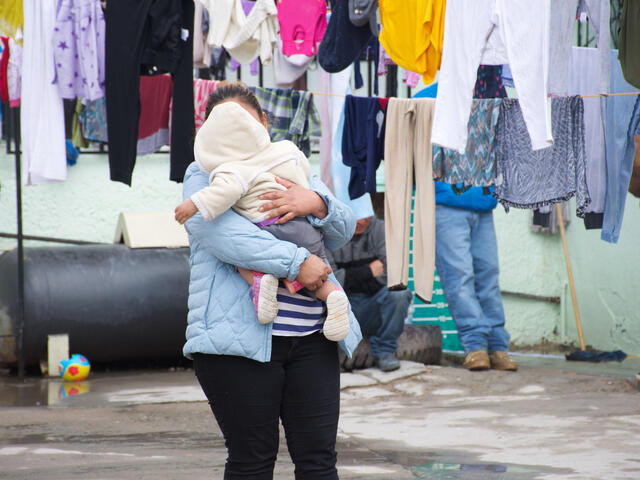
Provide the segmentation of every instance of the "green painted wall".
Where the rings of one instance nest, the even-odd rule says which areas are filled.
[[[568,246],[586,344],[602,350],[621,349],[630,354],[640,354],[640,209],[638,199],[628,195],[624,222],[619,243],[612,245],[600,240],[600,231],[585,231],[582,220],[573,216],[567,230]],[[503,290],[549,296],[561,296],[562,305],[538,301],[519,299],[504,295],[504,302],[508,328],[515,346],[534,345],[546,341],[556,344],[572,343],[577,346],[578,341],[560,235],[550,236],[530,232],[530,212],[512,209],[508,215],[499,205],[495,214],[501,272],[501,286]],[[575,211],[573,202],[570,210]]]

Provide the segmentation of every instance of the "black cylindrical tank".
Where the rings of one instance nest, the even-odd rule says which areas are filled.
[[[24,249],[25,301],[24,338],[24,357],[26,365],[36,364],[46,356],[47,334],[69,334],[70,353],[81,353],[93,362],[121,361],[126,360],[180,358],[185,336],[189,274],[189,252],[188,248],[174,249],[131,249],[124,245],[106,245],[51,248],[28,248]],[[18,363],[18,339],[17,252],[13,250],[0,255],[0,363],[13,365]]]

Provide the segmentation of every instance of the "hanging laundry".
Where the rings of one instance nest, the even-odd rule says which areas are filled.
[[[0,35],[12,37],[15,37],[18,32],[23,29],[24,20],[23,15],[23,0],[3,0],[0,4]]]
[[[105,93],[105,22],[100,0],[59,0],[53,37],[55,68],[55,82],[62,98],[68,99],[83,98],[92,100],[103,97]]]
[[[227,61],[229,57],[228,53],[222,48],[210,48],[209,73],[216,80],[221,81],[226,79],[226,73]],[[254,63],[257,70],[257,58],[252,64],[252,71]],[[239,67],[239,63],[235,62]]]
[[[532,211],[531,231],[535,233],[541,233],[551,235],[559,234],[559,227],[556,209],[554,205],[548,205]],[[571,220],[571,215],[569,209],[569,202],[561,202],[561,206],[564,225],[565,229],[568,226]]]
[[[583,110],[583,102],[580,96],[553,98],[552,105],[553,132],[555,140],[554,146],[540,150],[532,150],[519,101],[514,99],[502,99],[497,129],[496,160],[496,183],[495,194],[507,212],[510,206],[517,208],[539,208],[576,197],[576,209],[578,217],[583,217],[590,200],[586,182]]]
[[[435,144],[464,153],[467,141],[467,129],[477,69],[480,64],[491,65],[509,64],[513,74],[524,117],[534,151],[553,145],[550,104],[546,88],[549,57],[548,34],[550,11],[550,0],[448,0],[446,5],[444,49],[442,60],[432,139]]]
[[[595,29],[597,43],[598,61],[593,64],[594,69],[588,75],[596,77],[595,83],[596,87],[589,93],[609,93],[609,67],[610,33],[609,23],[610,11],[610,0],[552,0],[551,5],[553,13],[550,18],[550,52],[548,86],[549,93],[556,95],[565,96],[569,91],[568,75],[572,49],[575,38],[576,18],[583,14],[589,17],[589,26]]]
[[[619,59],[624,77],[627,82],[635,87],[640,88],[640,52],[638,48],[640,44],[640,3],[636,1],[623,0],[618,36]]]
[[[21,95],[22,69],[22,45],[16,42],[13,38],[9,38],[9,45],[10,55],[7,67],[7,82],[9,101],[11,108],[19,107]]]
[[[278,47],[274,55],[274,78],[276,85],[280,88],[290,88],[295,81],[305,74],[311,62],[312,57],[300,54],[294,55],[286,57]]]
[[[140,111],[139,94],[140,72],[151,75],[171,73],[173,81],[173,92],[171,125],[170,180],[182,181],[187,166],[193,161],[194,117],[193,90],[193,30],[194,0],[120,0],[109,3],[106,19],[106,100],[109,137],[109,159],[111,179],[130,185],[136,158],[136,150]]]
[[[262,108],[267,114],[269,118],[269,132],[273,141],[289,140],[296,144],[308,158],[310,152],[310,136],[321,136],[321,127],[319,115],[310,92],[286,89],[270,89],[259,87],[251,87],[252,92],[256,95]]]
[[[605,130],[604,118],[606,110],[606,97],[590,97],[584,99],[585,152],[586,152],[585,162],[587,185],[591,201],[586,210],[585,221],[590,228],[601,228],[602,224],[605,200],[607,175],[606,171]],[[572,47],[569,67],[568,92],[572,95],[592,95],[600,91],[600,78],[592,73],[598,71],[600,63],[600,53],[596,48]]]
[[[460,155],[457,151],[433,145],[433,178],[450,184],[461,184],[467,186],[487,186],[495,184],[495,129],[499,112],[500,101],[494,99],[507,97],[506,91],[502,83],[502,66],[481,65],[478,69],[476,83],[474,90],[474,98],[483,100],[474,100],[468,124],[468,136],[467,147],[464,155]],[[437,85],[433,97],[437,95]]]
[[[411,88],[415,88],[418,84],[420,81],[421,77],[422,76],[416,73],[407,70],[403,70],[403,81],[407,86]]]
[[[476,84],[474,88],[474,98],[478,99],[497,98],[501,98],[508,97],[502,79],[503,65],[479,65],[477,73]]]
[[[327,28],[318,51],[318,62],[324,70],[330,73],[336,73],[345,69],[354,62],[371,37],[371,31],[368,26],[356,27],[349,19],[349,6],[347,0],[331,0],[331,14]]]
[[[337,198],[352,210],[356,219],[361,219],[373,216],[374,212],[370,194],[367,193],[357,199],[351,199],[348,192],[348,181],[350,174],[350,169],[342,162],[342,139],[344,130],[346,94],[350,94],[350,81],[352,74],[352,66],[337,74],[330,74],[320,69],[320,80],[323,91],[333,95],[320,97],[320,102],[326,101],[329,110],[330,122],[326,130],[324,123],[320,152],[321,156],[328,154],[329,158],[328,173],[331,177],[334,192]],[[324,150],[322,146],[327,144],[329,142],[329,148]],[[329,131],[329,140],[325,135],[325,131]]]
[[[433,178],[449,184],[462,184],[466,186],[489,186],[495,184],[495,159],[496,127],[500,110],[501,99],[482,99],[474,100],[468,124],[468,135],[467,146],[464,154],[460,154],[455,150],[448,149],[433,145]]]
[[[279,0],[277,4],[279,25],[282,42],[282,53],[288,57],[292,55],[301,54],[311,57],[317,53],[317,45],[321,42],[327,28],[327,9],[325,0],[311,0],[302,2],[298,0]]]
[[[607,181],[602,232],[601,239],[610,243],[618,243],[624,212],[634,153],[634,135],[637,131],[640,112],[638,105],[638,95],[620,95],[618,96],[607,96],[606,101],[605,131],[607,174]],[[625,81],[620,63],[617,58],[617,52],[613,49],[610,54],[611,66],[611,94],[618,93],[631,93],[640,91]]]
[[[87,138],[83,135],[81,122],[80,118],[83,108],[82,99],[77,99],[72,119],[72,131],[71,140],[73,145],[78,148],[88,148],[90,144]]]
[[[5,103],[9,102],[8,74],[8,69],[10,54],[9,37],[2,36],[0,40],[2,43],[2,54],[0,58],[0,100]]]
[[[379,0],[379,6],[382,29],[379,38],[386,51],[396,64],[408,70],[421,74],[426,85],[433,83],[437,71],[440,67],[442,54],[445,17],[445,0],[407,0],[400,2],[393,0]],[[464,31],[457,31],[454,35],[464,35]]]
[[[79,120],[84,138],[91,141],[104,143],[108,143],[106,104],[106,100],[104,97],[100,99],[92,101],[87,101],[83,107],[79,116]]]
[[[635,151],[631,177],[629,183],[628,192],[636,197],[640,197],[640,135],[635,134]]]
[[[249,15],[245,14],[242,0],[202,0],[210,15],[210,27],[207,41],[214,47],[224,47],[231,56],[243,64],[249,63],[259,56],[263,64],[271,62],[274,48],[277,44],[277,38],[278,24],[276,3],[272,0],[258,0],[252,5],[247,4],[247,8],[251,7]]]
[[[368,24],[370,28],[372,35],[378,36],[379,32],[377,21],[378,1],[376,0],[348,0],[349,19],[354,26],[361,27]]]
[[[259,71],[259,62],[258,57],[250,63],[250,75],[254,76],[258,75]],[[241,63],[231,57],[230,66],[230,70],[234,72],[240,67],[241,67]],[[274,62],[275,60],[275,52],[274,54]],[[220,77],[216,79],[222,80]],[[278,50],[276,47],[276,54]],[[219,50],[215,49],[213,50]],[[224,49],[218,49],[223,50]]]
[[[172,96],[172,88],[173,84],[170,74],[151,76],[144,76],[140,78],[140,113],[138,131],[137,154],[141,156],[157,152],[161,147],[169,144],[169,126],[170,104]]]
[[[137,127],[137,134],[136,151],[138,156],[148,155],[157,152],[161,147],[169,144],[169,115],[172,98],[172,91],[173,83],[170,75],[140,76],[139,94],[140,102],[140,114]],[[107,125],[107,100],[103,98],[93,101],[87,101],[79,116],[81,126],[84,137],[88,140],[105,143],[109,143],[109,150],[113,149],[112,144],[109,140]]]
[[[193,58],[194,66],[200,68],[207,68],[210,66],[211,58],[211,46],[207,43],[208,23],[209,25],[208,13],[200,0],[194,0],[194,19]]]
[[[384,98],[358,97],[347,95],[345,103],[345,112],[344,127],[342,139],[342,155],[344,164],[351,167],[349,186],[349,195],[351,199],[358,198],[367,192],[376,194],[376,172],[384,155],[384,127],[385,111],[388,99]]]
[[[210,95],[218,86],[219,82],[215,80],[198,79],[194,79],[193,83],[194,87],[194,111],[195,127],[196,131],[200,128],[206,119],[205,117],[206,113],[206,106]]]
[[[20,124],[24,180],[25,184],[38,184],[56,181],[66,180],[66,153],[63,105],[56,86],[52,82],[55,70],[53,46],[53,37],[56,14],[54,1],[24,0],[24,30],[22,70],[29,73],[22,78]]]
[[[435,208],[434,185],[432,177],[432,151],[430,139],[435,103],[434,99],[405,99],[391,98],[387,107],[384,156],[385,160],[385,237],[388,256],[387,260],[388,288],[407,288],[409,273],[409,252],[411,204],[414,180],[415,184],[414,210],[421,213],[414,216],[413,237],[413,264],[422,266],[414,270],[414,291],[419,298],[428,303],[431,301],[435,266]]]
[[[213,51],[216,51],[216,55],[220,55],[217,51],[224,52],[225,61],[219,62],[221,61],[216,62],[216,72],[214,72],[214,78],[218,80],[225,80],[226,57],[229,56],[223,48],[217,48]],[[241,3],[245,16],[249,15],[255,4],[255,1],[245,0],[241,0]],[[250,64],[250,73],[254,76],[259,74],[259,59],[257,56]],[[241,63],[235,59],[231,57],[230,66],[230,70],[235,71],[241,67]],[[214,58],[212,55],[212,62],[214,62]]]

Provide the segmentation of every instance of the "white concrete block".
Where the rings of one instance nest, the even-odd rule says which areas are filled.
[[[61,361],[69,358],[69,338],[67,334],[58,334],[54,335],[48,335],[47,344],[47,373],[49,377],[59,377],[59,371],[58,367]]]

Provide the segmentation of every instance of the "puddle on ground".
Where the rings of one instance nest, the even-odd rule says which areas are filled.
[[[571,470],[532,465],[503,464],[479,461],[472,455],[467,456],[462,452],[428,452],[420,454],[416,453],[385,451],[383,456],[410,469],[416,479],[443,480],[537,480],[541,474],[570,474]]]

